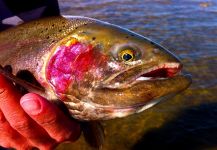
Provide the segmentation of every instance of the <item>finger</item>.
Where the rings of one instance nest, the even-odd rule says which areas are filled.
[[[40,147],[40,149],[44,149],[44,147],[52,147],[55,142],[47,133],[47,132],[28,116],[22,108],[19,103],[19,100],[21,97],[20,93],[16,91],[11,83],[8,83],[0,74],[0,108],[2,111],[6,119],[12,127],[27,139],[28,139],[31,144],[35,146]]]
[[[10,148],[23,149],[29,149],[32,147],[30,147],[28,142],[25,138],[12,128],[5,118],[3,114],[0,109],[0,134],[1,132],[0,137],[0,145],[6,148]]]
[[[33,119],[45,129],[51,137],[55,139],[59,142],[70,139],[72,141],[76,140],[79,137],[80,133],[80,126],[69,118],[64,115],[62,111],[61,111],[53,104],[49,102],[45,99],[38,95],[36,94],[31,93],[24,95],[21,99],[21,105],[26,112]],[[33,107],[28,107],[31,106]]]

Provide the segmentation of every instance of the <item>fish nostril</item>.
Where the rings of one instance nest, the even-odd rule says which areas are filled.
[[[154,47],[153,52],[154,54],[158,54],[159,53],[159,49],[155,48]]]

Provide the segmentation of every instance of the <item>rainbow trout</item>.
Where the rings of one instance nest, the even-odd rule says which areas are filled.
[[[191,84],[191,76],[181,74],[182,65],[177,57],[163,47],[140,35],[118,26],[94,19],[83,17],[70,17],[66,18],[59,16],[29,22],[7,30],[0,33],[0,63],[1,67],[0,72],[9,79],[25,88],[31,92],[37,93],[45,97],[49,100],[60,100],[64,103],[72,117],[79,120],[84,121],[103,120],[127,116],[131,114],[138,113],[152,106],[161,101],[186,89]]]

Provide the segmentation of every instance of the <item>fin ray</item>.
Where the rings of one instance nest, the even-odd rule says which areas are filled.
[[[42,88],[28,82],[17,77],[11,73],[4,70],[4,69],[1,65],[0,67],[0,74],[1,74],[9,80],[15,83],[20,85],[25,88],[30,92],[35,92],[33,93],[41,94],[45,92],[45,89]]]
[[[81,125],[84,137],[87,143],[92,147],[96,149],[102,149],[102,144],[103,146],[105,136],[103,127],[100,122],[96,121],[92,121],[88,122],[82,122]]]

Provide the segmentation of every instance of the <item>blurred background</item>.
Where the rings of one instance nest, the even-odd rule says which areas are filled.
[[[142,113],[131,116],[121,119],[117,119],[103,122],[105,129],[106,137],[106,141],[103,149],[108,150],[119,149],[117,150],[140,149],[152,150],[159,149],[175,149],[190,150],[217,149],[217,0],[90,0],[59,0],[61,14],[66,15],[74,15],[91,17],[119,25],[139,33],[159,43],[180,57],[184,65],[184,70],[192,75],[193,79],[193,83],[189,89],[173,98],[162,103]],[[90,149],[85,143],[81,137],[80,140],[73,144],[68,143],[60,145],[57,149],[61,150],[76,149]]]

